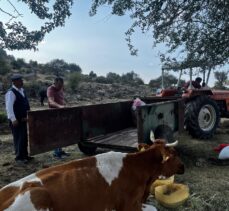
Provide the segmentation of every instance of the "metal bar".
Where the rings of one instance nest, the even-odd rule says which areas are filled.
[[[188,89],[189,87],[189,89],[193,89],[192,82],[192,68],[190,68],[190,81]]]
[[[179,87],[181,78],[183,71],[183,69],[181,69],[180,72],[177,84],[177,87]]]

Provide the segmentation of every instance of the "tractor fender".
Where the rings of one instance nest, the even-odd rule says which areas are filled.
[[[212,96],[213,94],[212,90],[208,89],[192,89],[194,90],[189,89],[191,90],[186,90],[186,92],[182,94],[182,98],[187,102],[194,99],[198,96]]]

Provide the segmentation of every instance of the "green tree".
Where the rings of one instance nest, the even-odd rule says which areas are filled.
[[[111,72],[109,72],[106,76],[106,77],[110,84],[111,83],[120,83],[121,79],[121,76],[118,74]]]
[[[112,8],[111,14],[121,16],[127,13],[134,22],[126,32],[128,44],[132,54],[136,55],[137,51],[133,46],[130,39],[138,27],[144,33],[152,32],[154,44],[163,43],[167,44],[168,50],[164,61],[172,61],[173,54],[170,52],[176,52],[176,56],[175,60],[184,67],[198,67],[203,68],[210,67],[214,67],[218,65],[228,63],[229,51],[228,45],[229,41],[229,29],[228,25],[229,19],[228,12],[229,14],[229,2],[227,1],[192,0],[188,1],[182,0],[135,0],[137,1],[129,0],[125,1],[115,0],[93,0],[90,15],[95,15],[99,7],[105,5],[110,5]]]
[[[109,83],[106,77],[103,76],[99,76],[95,78],[95,82],[100,83],[104,83],[105,84]]]
[[[165,73],[164,76],[164,87],[167,88],[172,87],[176,85],[178,80],[174,75],[167,73]],[[159,76],[159,77],[155,79],[151,79],[149,83],[149,85],[150,87],[155,89],[160,88],[161,88],[162,84],[162,76]],[[183,81],[182,79],[180,83],[181,85],[185,83],[184,79]]]
[[[219,89],[226,89],[226,86],[228,78],[228,73],[229,71],[225,71],[219,72],[221,71],[216,71],[215,73],[214,71],[214,76],[216,80],[214,87],[214,88]]]
[[[27,65],[24,59],[23,58],[19,58],[17,59],[12,61],[11,64],[13,69],[21,70],[20,69],[22,68],[27,66]]]
[[[97,74],[92,71],[90,71],[89,75],[89,79],[90,77],[92,79],[97,77]]]
[[[10,71],[10,65],[8,61],[7,53],[2,49],[0,47],[0,75],[4,75]]]
[[[0,49],[0,57],[2,60],[6,60],[8,56],[7,55],[6,51],[1,48]]]
[[[137,74],[133,71],[129,72],[126,72],[128,73],[122,75],[121,78],[121,82],[125,84],[128,83],[126,84],[131,84],[140,85],[144,84],[143,80],[137,75],[139,74]]]
[[[56,76],[62,76],[66,73],[65,72],[68,68],[68,64],[62,59],[55,59],[51,61],[47,63],[46,63],[45,67],[46,65],[45,69],[49,71],[50,72],[51,72]]]
[[[82,71],[81,67],[78,65],[74,63],[71,63],[67,65],[68,70],[70,70],[70,72],[76,72],[81,73]]]
[[[70,75],[68,77],[68,87],[69,87],[71,91],[76,91],[78,87],[79,83],[81,80],[81,74],[78,72],[72,72],[74,73],[70,73]]]
[[[10,70],[10,65],[4,60],[0,59],[0,74],[1,76],[7,74]]]
[[[11,9],[10,11],[4,9],[0,7],[0,12],[4,14],[9,17],[9,20],[5,22],[0,21],[0,47],[4,49],[15,50],[15,49],[19,50],[24,49],[32,49],[36,50],[37,48],[36,46],[43,40],[45,35],[53,30],[57,27],[61,27],[64,26],[66,18],[68,18],[71,14],[70,9],[73,3],[73,0],[57,0],[53,1],[49,0],[41,0],[37,1],[31,0],[19,0],[18,2],[27,4],[30,10],[36,17],[42,21],[43,25],[36,30],[29,31],[25,25],[21,22],[16,20],[20,17],[20,18],[24,16],[17,10],[17,6],[15,0],[13,4],[10,0],[6,2],[8,2]]]

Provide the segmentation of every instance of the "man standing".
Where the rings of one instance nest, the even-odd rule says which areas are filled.
[[[22,77],[20,74],[16,74],[11,77],[12,83],[12,87],[8,91],[5,96],[6,108],[7,116],[9,120],[10,127],[13,135],[14,146],[16,158],[15,159],[16,163],[27,164],[33,157],[28,156],[27,145],[28,147],[27,126],[27,113],[30,109],[29,103],[24,91],[23,86],[23,82]]]
[[[58,77],[54,79],[54,84],[48,87],[47,92],[48,102],[49,108],[63,108],[65,107],[64,94],[63,89],[64,83],[63,78],[59,77]],[[58,148],[54,150],[54,157],[61,159],[63,155],[64,156],[69,156],[69,153],[64,152],[61,148]]]

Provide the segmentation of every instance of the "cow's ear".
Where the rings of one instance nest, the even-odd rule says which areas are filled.
[[[166,152],[165,148],[164,147],[160,147],[160,151],[162,159],[161,163],[165,163],[170,157],[169,156]]]
[[[144,151],[150,147],[149,145],[143,143],[139,143],[138,146],[138,151]]]

